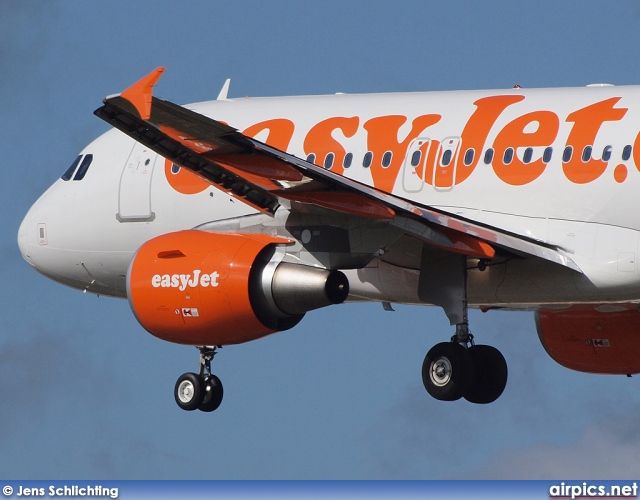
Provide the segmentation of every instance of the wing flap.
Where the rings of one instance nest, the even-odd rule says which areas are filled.
[[[261,177],[280,181],[297,182],[302,181],[303,176],[299,171],[287,164],[271,157],[254,154],[223,154],[217,153],[212,155],[204,154],[217,163],[223,166],[238,169],[249,174]]]
[[[370,218],[378,220],[391,220],[395,217],[395,213],[391,208],[380,202],[357,193],[342,192],[334,191],[315,191],[293,192],[289,193],[285,191],[280,191],[279,195],[291,201],[296,201],[302,203],[311,204],[339,212],[366,218]]]

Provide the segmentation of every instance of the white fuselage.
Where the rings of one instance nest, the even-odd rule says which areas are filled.
[[[434,207],[511,233],[559,247],[579,267],[583,274],[553,265],[511,262],[503,268],[470,275],[470,300],[474,305],[524,307],[545,302],[577,302],[630,301],[640,299],[640,271],[636,261],[640,248],[640,219],[635,208],[640,186],[640,87],[603,86],[574,89],[562,89],[444,92],[400,94],[314,96],[220,100],[188,105],[190,109],[224,122],[275,147],[327,167],[350,178],[421,205]],[[114,129],[89,144],[80,154],[94,157],[83,179],[58,180],[32,207],[20,227],[18,239],[23,257],[40,272],[67,285],[101,294],[125,297],[126,270],[136,250],[150,238],[173,231],[256,213],[253,209],[188,172],[176,168],[155,153]],[[385,261],[384,256],[365,269],[348,271],[353,299],[417,303],[417,276],[416,266]]]

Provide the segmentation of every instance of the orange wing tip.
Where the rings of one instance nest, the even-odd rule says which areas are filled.
[[[165,67],[159,67],[135,83],[119,95],[121,97],[129,101],[136,109],[143,120],[148,120],[151,115],[152,91],[153,88],[165,70]]]

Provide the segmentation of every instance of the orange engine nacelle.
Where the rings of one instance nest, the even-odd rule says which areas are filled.
[[[130,265],[127,276],[127,295],[134,314],[143,327],[155,336],[168,341],[184,344],[213,346],[242,343],[295,326],[309,310],[343,302],[347,297],[349,288],[346,276],[340,272],[281,262],[282,254],[276,252],[277,245],[290,244],[291,240],[260,234],[233,234],[188,230],[163,235],[146,242],[136,253]]]
[[[575,306],[562,310],[542,310],[536,313],[536,321],[539,338],[548,354],[558,363],[568,368],[582,372],[606,374],[627,374],[640,373],[640,312],[634,304],[625,305],[612,304],[596,306]]]

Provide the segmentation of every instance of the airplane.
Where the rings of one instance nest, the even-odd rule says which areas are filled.
[[[561,365],[582,372],[629,375],[640,372],[640,269],[636,261],[640,247],[640,220],[635,212],[640,180],[640,87],[599,84],[578,88],[523,89],[308,96],[228,98],[229,79],[215,100],[181,106],[152,95],[164,68],[158,68],[122,92],[105,98],[94,114],[114,127],[84,148],[63,175],[31,207],[19,228],[18,243],[24,259],[45,277],[89,293],[126,298],[138,322],[151,334],[163,340],[199,348],[199,370],[180,375],[173,390],[177,405],[184,410],[215,411],[222,401],[223,387],[210,365],[221,346],[243,343],[295,327],[308,311],[345,302],[377,302],[390,311],[393,303],[440,306],[454,330],[426,353],[422,369],[423,385],[436,400],[490,404],[503,394],[508,376],[507,362],[496,347],[476,343],[468,322],[468,308],[534,311],[538,335],[548,354]]]

